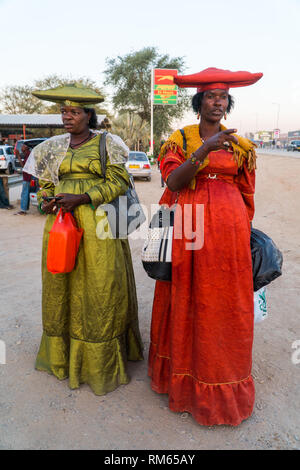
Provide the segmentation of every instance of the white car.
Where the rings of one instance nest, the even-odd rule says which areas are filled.
[[[15,158],[14,154],[13,147],[8,145],[0,145],[0,171],[4,169],[7,174],[13,174],[15,170]]]
[[[128,173],[134,177],[143,177],[150,181],[151,181],[151,166],[147,155],[143,152],[134,151],[130,151],[128,160],[125,165]]]

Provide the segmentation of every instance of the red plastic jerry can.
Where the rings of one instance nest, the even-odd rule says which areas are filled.
[[[81,238],[84,230],[77,227],[76,222],[71,213],[63,213],[60,208],[51,230],[50,231],[47,254],[47,267],[48,271],[54,274],[71,272],[74,268]]]

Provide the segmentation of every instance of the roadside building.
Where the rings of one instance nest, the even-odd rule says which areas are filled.
[[[288,132],[288,140],[289,142],[293,140],[300,140],[300,130],[295,130],[297,131],[292,131]]]
[[[56,133],[58,128],[62,130],[58,133],[64,133],[62,121],[60,114],[10,114],[8,115],[0,114],[0,144],[14,145],[18,140],[31,138],[34,137],[50,137]],[[18,173],[11,175],[2,174],[0,175],[8,201],[14,201],[20,198],[22,181],[22,175],[19,174],[21,170],[17,169]],[[109,121],[105,115],[97,115],[98,128],[110,129],[111,125]],[[40,135],[36,135],[38,129]]]
[[[47,138],[54,134],[54,129],[63,129],[63,126],[60,114],[10,114],[8,115],[0,114],[0,143],[13,145],[17,140],[29,138],[34,135],[34,129],[47,129]],[[99,128],[110,128],[110,123],[105,115],[97,115]]]
[[[260,131],[253,133],[249,133],[249,138],[256,143],[259,147],[262,146],[266,148],[271,147],[275,145],[278,147],[285,148],[291,140],[300,140],[300,130],[295,131],[291,131],[287,133],[281,133],[279,129],[275,129],[271,131]]]

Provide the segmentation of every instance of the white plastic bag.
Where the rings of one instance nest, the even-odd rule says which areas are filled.
[[[264,320],[268,316],[267,312],[266,293],[266,287],[262,287],[262,288],[255,292],[254,293],[254,323],[259,323]]]

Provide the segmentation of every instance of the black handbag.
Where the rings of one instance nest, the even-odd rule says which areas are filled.
[[[112,234],[114,238],[127,238],[129,234],[141,226],[146,219],[145,215],[136,192],[133,179],[131,175],[129,175],[129,187],[125,194],[116,198],[108,204],[114,207],[113,215],[110,210],[107,210],[107,216]],[[107,132],[103,132],[100,138],[99,151],[102,174],[105,182],[106,180],[106,162],[107,158],[106,145],[106,138]],[[103,208],[105,211],[105,206]]]
[[[252,262],[254,291],[257,291],[270,283],[282,274],[282,270],[283,256],[281,252],[277,247],[271,238],[261,231],[253,228],[251,230],[251,241],[250,239]]]

